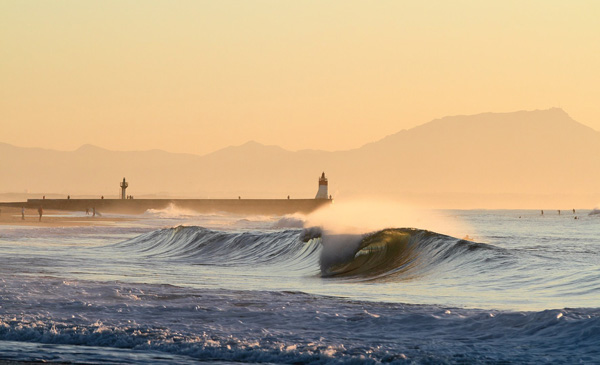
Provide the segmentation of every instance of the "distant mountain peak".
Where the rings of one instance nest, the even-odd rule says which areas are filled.
[[[565,110],[560,107],[552,107],[546,110],[549,110],[547,111],[560,112],[566,114],[567,114]]]
[[[284,151],[286,150],[281,147],[276,145],[266,145],[253,140],[249,141],[237,146],[231,146],[226,148],[237,149],[255,149],[253,150],[260,149],[282,150]]]
[[[90,144],[84,144],[79,147],[79,148],[74,151],[77,152],[96,151],[107,151],[106,149]]]
[[[386,136],[378,141],[367,144],[360,148],[366,148],[397,143],[399,138],[410,136],[413,138],[417,135],[425,135],[435,133],[442,133],[448,136],[459,131],[478,131],[482,134],[491,134],[503,131],[507,134],[511,131],[518,134],[533,130],[553,130],[558,134],[568,131],[578,130],[582,133],[590,132],[597,133],[590,127],[576,121],[564,110],[558,106],[546,109],[524,110],[509,112],[487,112],[469,115],[453,115],[434,119],[421,125]]]
[[[482,119],[487,117],[491,118],[495,118],[508,120],[510,119],[505,117],[516,116],[530,116],[551,115],[557,117],[559,116],[564,117],[571,118],[566,111],[565,112],[562,108],[556,107],[545,109],[522,110],[507,112],[485,112],[473,114],[464,114],[444,116],[444,117],[434,119],[431,121],[423,124],[412,129],[417,128],[435,121],[445,120],[460,119]]]
[[[258,142],[254,140],[250,140],[236,147],[243,147],[258,146],[265,147],[265,145]]]
[[[250,140],[240,145],[235,145],[226,147],[205,155],[214,157],[226,154],[237,154],[242,153],[249,154],[258,153],[265,154],[263,153],[282,152],[290,152],[286,150],[279,146],[273,145],[265,145],[254,140]]]

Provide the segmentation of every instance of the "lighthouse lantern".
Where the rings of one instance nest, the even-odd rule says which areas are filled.
[[[319,179],[319,187],[315,199],[328,199],[328,181],[323,172],[320,178]]]
[[[120,184],[121,190],[121,199],[126,199],[126,190],[128,186],[128,183],[124,177],[123,180]]]

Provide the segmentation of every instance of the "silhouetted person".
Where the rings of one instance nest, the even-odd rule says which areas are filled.
[[[241,198],[241,196],[238,196],[239,201]]]
[[[38,208],[39,218],[40,223],[42,218],[43,212],[43,208],[40,206],[40,207]]]
[[[576,212],[575,208],[574,210],[573,208],[573,214],[577,213]]]
[[[68,195],[67,199],[70,200],[70,195]]]
[[[558,209],[558,215],[562,214],[561,213],[560,209],[559,211]]]
[[[104,199],[104,196],[101,196],[101,199]]]
[[[25,209],[23,206],[21,212],[22,216],[22,220],[26,219],[25,218]]]
[[[287,197],[288,201],[290,198],[289,194]]]
[[[45,194],[43,197],[43,200],[45,200]]]
[[[541,211],[541,215],[543,216],[544,215],[544,211],[542,209]]]

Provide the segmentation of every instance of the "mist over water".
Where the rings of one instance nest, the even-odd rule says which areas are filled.
[[[447,214],[443,211],[430,210],[411,206],[392,201],[380,201],[365,199],[359,199],[340,202],[336,201],[332,204],[324,207],[310,214],[305,218],[307,226],[318,226],[331,233],[346,233],[363,234],[389,228],[416,228],[423,229],[458,237],[471,233],[466,223],[459,220],[456,216]]]
[[[72,361],[76,352],[88,363],[107,359],[119,363],[184,363],[191,360],[280,363],[405,362],[596,362],[600,360],[596,347],[600,337],[600,219],[584,210],[576,214],[532,211],[428,211],[382,202],[359,201],[335,204],[312,214],[279,217],[200,214],[171,207],[161,211],[147,211],[141,220],[121,225],[97,227],[3,227],[0,236],[0,359]]]

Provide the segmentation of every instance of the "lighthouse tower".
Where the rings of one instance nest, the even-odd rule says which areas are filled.
[[[127,183],[124,177],[123,180],[120,184],[121,190],[122,190],[121,195],[121,199],[126,199],[126,190],[128,186],[128,181]]]
[[[315,199],[328,199],[328,181],[323,171],[323,173],[319,179],[319,187]]]

